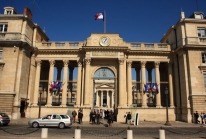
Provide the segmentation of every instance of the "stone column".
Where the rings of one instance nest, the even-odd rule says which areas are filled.
[[[108,109],[110,106],[110,104],[109,101],[110,103],[109,98],[109,91],[107,91],[107,103]]]
[[[34,93],[33,102],[33,106],[37,106],[38,102],[39,89],[40,75],[41,67],[41,63],[42,61],[41,60],[37,60],[36,63],[37,67],[36,68],[36,73],[35,82]]]
[[[144,84],[146,84],[146,72],[145,71],[146,61],[141,61],[141,65],[142,77],[142,93],[143,91],[142,96],[142,107],[147,107],[147,98],[146,93],[143,92]]]
[[[50,62],[50,66],[49,75],[49,83],[53,82],[54,78],[53,80],[54,73],[54,69],[55,61],[53,60],[48,61]],[[48,97],[47,104],[46,106],[52,106],[52,95],[54,94],[49,94],[48,92],[48,96],[47,99]],[[48,91],[49,93],[49,89],[48,87]]]
[[[125,106],[124,100],[126,97],[125,96],[125,92],[123,90],[123,76],[122,75],[124,74],[123,71],[124,66],[123,68],[124,60],[125,59],[119,59],[119,77],[118,75],[119,79],[119,107]]]
[[[156,107],[159,107],[157,108],[161,107],[161,96],[160,83],[160,78],[159,67],[160,63],[161,62],[157,61],[155,63],[155,78],[156,82],[158,85],[158,93],[156,95]]]
[[[114,92],[112,90],[112,96],[111,97],[112,101],[111,99],[111,103],[112,107],[111,105],[112,109],[114,106]]]
[[[99,106],[99,100],[98,91],[96,91],[96,106]]]
[[[67,87],[68,81],[67,83],[68,79],[68,68],[69,60],[63,60],[64,65],[64,69],[63,82],[63,88],[62,97],[62,101],[61,105],[64,106],[66,106],[67,102]]]
[[[82,69],[82,64],[79,60],[78,64],[78,68],[77,81],[77,88],[76,101],[76,105],[79,106],[80,106],[81,94],[81,87],[82,81],[81,76],[82,78],[82,71],[81,73]]]
[[[86,67],[85,71],[86,69],[85,76],[85,83],[84,98],[84,104],[85,106],[89,106],[90,104],[90,95],[89,97],[90,93],[89,90],[90,92],[90,67],[91,59],[89,58],[85,58],[85,62],[86,66],[85,69]]]
[[[103,91],[101,91],[101,108],[103,105]]]
[[[36,35],[37,29],[38,28],[34,27],[33,36],[33,44],[32,45],[36,47]]]
[[[174,98],[173,93],[174,93],[173,90],[173,85],[172,72],[172,63],[168,63],[168,69],[169,83],[169,88],[170,102],[170,107],[174,107],[174,103],[173,96]]]
[[[131,70],[131,66],[132,62],[131,61],[127,61],[127,80],[128,86],[127,90],[128,88],[127,93],[128,93],[127,96],[128,94],[127,100],[128,106],[132,105],[132,79],[131,75],[132,77]]]

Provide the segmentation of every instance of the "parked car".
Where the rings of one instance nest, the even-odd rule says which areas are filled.
[[[10,122],[10,117],[5,113],[0,112],[0,125],[8,125]]]
[[[35,119],[29,120],[28,125],[34,128],[41,127],[59,127],[60,129],[71,126],[72,124],[72,122],[70,116],[69,116],[65,114],[49,114],[47,115],[42,118]]]

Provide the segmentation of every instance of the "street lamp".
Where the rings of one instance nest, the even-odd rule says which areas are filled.
[[[170,126],[171,126],[170,121],[169,123],[168,112],[168,90],[167,85],[165,89],[166,101],[166,120],[167,120],[165,124],[165,125]]]
[[[39,95],[40,93],[39,102],[39,111],[38,118],[42,117],[41,116],[41,101],[42,89],[42,84],[40,84],[39,89]]]

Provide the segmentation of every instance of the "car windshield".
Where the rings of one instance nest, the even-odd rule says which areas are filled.
[[[4,117],[8,117],[8,115],[4,113],[0,113],[1,116]]]

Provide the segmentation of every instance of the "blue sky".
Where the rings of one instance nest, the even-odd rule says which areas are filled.
[[[41,28],[46,30],[46,33],[50,39],[50,41],[83,41],[93,33],[103,33],[104,29],[104,25],[102,20],[94,20],[94,16],[96,13],[106,11],[106,27],[107,33],[119,33],[123,40],[129,42],[159,42],[163,36],[171,26],[177,23],[180,18],[180,14],[181,10],[185,12],[186,17],[190,16],[193,12],[198,10],[204,12],[206,16],[206,0],[34,0],[12,0],[1,0],[1,8],[0,13],[3,13],[3,7],[12,5],[17,11],[17,12],[22,14],[25,6],[29,7],[32,11],[33,15],[33,21],[41,26]],[[195,4],[198,3],[198,6]]]

